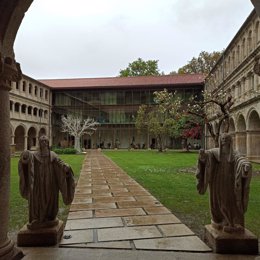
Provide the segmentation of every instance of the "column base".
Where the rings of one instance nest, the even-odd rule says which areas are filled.
[[[257,255],[258,253],[258,240],[256,236],[248,230],[246,228],[243,233],[228,233],[221,231],[223,230],[218,230],[212,227],[212,225],[206,225],[205,228],[205,238],[207,241],[210,247],[212,248],[215,253],[230,254],[240,254]]]
[[[24,255],[21,250],[17,249],[14,245],[14,242],[8,239],[2,246],[1,244],[0,251],[0,260],[19,260],[23,258],[24,256]]]
[[[44,228],[33,230],[31,230],[27,228],[27,224],[22,227],[17,236],[17,245],[21,247],[46,246],[53,246],[57,244],[58,244],[61,239],[63,233],[64,225],[62,221],[59,221],[59,222],[56,226],[48,228]]]

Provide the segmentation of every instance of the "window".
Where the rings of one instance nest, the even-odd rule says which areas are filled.
[[[22,85],[22,89],[25,93],[26,89],[26,81],[23,81]]]
[[[253,47],[252,46],[252,31],[249,31],[248,38],[248,48],[249,54],[251,52]]]
[[[38,88],[39,87],[35,86],[34,91],[34,95],[37,96],[38,94]]]
[[[16,82],[16,90],[19,90],[19,82]]]
[[[41,108],[39,111],[39,117],[43,117],[43,110]]]
[[[32,84],[30,82],[29,87],[29,94],[32,94]]]
[[[45,100],[48,100],[48,90],[45,90]]]
[[[36,116],[37,116],[37,112],[38,110],[39,109],[35,108],[33,110],[33,115]]]
[[[21,108],[21,112],[25,114],[26,112],[26,105],[23,104]]]
[[[15,103],[15,112],[19,112],[20,110],[20,104],[19,103]]]
[[[32,115],[32,107],[30,105],[28,108],[28,114],[31,115]]]
[[[43,96],[43,90],[44,89],[40,88],[40,98],[44,97]]]

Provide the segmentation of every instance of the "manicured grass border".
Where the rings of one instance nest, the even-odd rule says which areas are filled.
[[[170,151],[163,153],[159,153],[155,151],[111,151],[105,150],[104,154],[111,158],[115,162],[132,177],[148,190],[168,208],[197,234],[202,236],[204,225],[210,223],[210,216],[209,209],[208,194],[202,196],[197,193],[196,188],[196,179],[194,173],[196,169],[198,152],[189,153]],[[246,215],[246,227],[260,237],[260,201],[259,197],[260,191],[260,175],[252,177],[249,206]]]

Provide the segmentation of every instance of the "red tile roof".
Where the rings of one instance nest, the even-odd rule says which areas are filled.
[[[172,85],[173,86],[201,85],[205,84],[204,83],[205,76],[201,74],[187,74],[183,75],[177,75],[155,76],[150,76],[128,77],[118,77],[96,78],[87,78],[65,79],[55,79],[37,80],[54,89],[95,89],[118,88],[138,88],[142,87],[149,88],[154,86],[158,87],[159,86],[164,87]]]

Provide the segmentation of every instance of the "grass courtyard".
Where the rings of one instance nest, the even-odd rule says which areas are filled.
[[[156,151],[113,151],[107,150],[103,152],[115,162],[159,200],[198,235],[202,234],[204,225],[210,222],[208,195],[200,196],[196,190],[196,179],[194,175],[196,168],[198,154],[195,152],[185,153],[183,152],[169,151],[165,153],[159,153]],[[12,232],[18,231],[27,221],[28,217],[27,201],[22,198],[19,193],[19,178],[17,168],[19,158],[12,158],[11,163],[11,197],[9,230]],[[252,179],[249,206],[246,215],[246,226],[259,237],[260,235],[260,201],[259,197],[260,191],[260,174],[255,174]],[[71,165],[77,178],[79,175],[83,160],[85,155],[60,155],[60,158]],[[66,219],[68,208],[62,203],[60,203],[59,218]],[[260,169],[259,165],[253,164],[255,171]]]
[[[189,152],[191,153],[169,151],[165,153],[159,153],[156,151],[105,151],[104,153],[114,161],[132,177],[148,190],[164,205],[169,209],[198,235],[202,235],[204,225],[210,223],[209,201],[208,194],[202,196],[197,193],[196,188],[196,179],[194,173],[196,169],[198,152]],[[252,179],[251,184],[250,199],[247,213],[246,214],[246,227],[259,237],[260,235],[260,220],[258,216],[260,215],[260,201],[259,197],[260,191],[260,174],[255,174]],[[254,170],[259,169],[259,165],[253,164]]]
[[[19,192],[19,184],[18,165],[19,157],[14,157],[16,158],[11,158],[11,186],[10,207],[9,212],[10,216],[9,223],[9,230],[12,232],[18,231],[28,220],[28,205],[27,200],[22,198]],[[86,155],[58,155],[61,159],[71,165],[74,172],[76,179],[79,176],[83,160]],[[64,205],[60,199],[59,218],[65,220],[68,213],[69,206]]]

